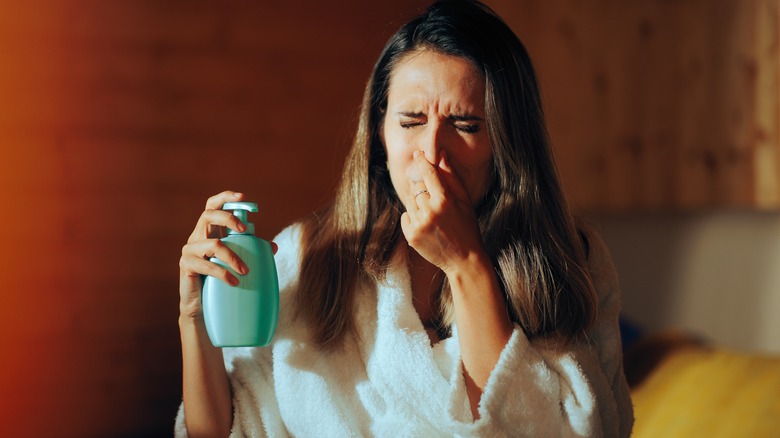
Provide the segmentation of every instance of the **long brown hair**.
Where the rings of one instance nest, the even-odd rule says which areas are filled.
[[[423,14],[411,20],[390,38],[374,67],[364,93],[357,131],[333,203],[322,212],[306,220],[299,285],[294,304],[297,316],[310,325],[314,341],[325,350],[337,347],[348,332],[354,329],[354,298],[358,287],[383,280],[392,255],[401,238],[400,217],[404,210],[390,180],[379,129],[386,106],[390,76],[395,65],[410,52],[425,49],[470,60],[484,73],[486,88],[485,104],[486,124],[493,150],[493,180],[477,208],[478,221],[485,246],[492,259],[505,295],[511,319],[522,328],[529,338],[551,335],[568,340],[584,332],[596,318],[596,295],[586,264],[585,248],[564,199],[557,177],[546,131],[537,81],[525,47],[509,28],[492,10],[477,1],[437,1]],[[445,282],[441,292],[441,313],[450,322],[451,292]]]

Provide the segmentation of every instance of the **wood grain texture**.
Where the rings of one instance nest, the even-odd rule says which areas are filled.
[[[422,1],[368,2],[343,0],[276,2],[45,1],[22,3],[0,0],[0,194],[2,201],[0,224],[5,232],[0,264],[4,300],[0,308],[0,404],[2,436],[169,436],[181,394],[180,353],[178,334],[178,257],[207,197],[224,189],[242,190],[261,207],[255,219],[259,235],[269,239],[286,225],[322,206],[334,187],[352,132],[365,81],[387,37],[408,17],[417,13]]]
[[[717,208],[780,209],[779,83],[778,0],[732,0],[632,1],[606,0],[593,2],[525,0],[519,1],[495,0],[489,2],[524,40],[535,62],[541,81],[550,130],[565,189],[576,208],[591,212],[642,210],[693,210]]]

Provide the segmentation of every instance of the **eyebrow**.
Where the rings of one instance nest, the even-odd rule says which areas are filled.
[[[459,121],[483,121],[483,119],[476,116],[464,115],[451,115],[448,117],[450,120]]]
[[[448,119],[456,121],[483,121],[483,119],[479,117],[470,115],[464,115],[452,114],[447,117]],[[396,115],[413,118],[417,118],[425,116],[425,114],[419,112],[415,112],[399,111]]]
[[[418,118],[424,116],[424,114],[419,112],[400,111],[396,113],[396,115],[408,117],[413,118]]]

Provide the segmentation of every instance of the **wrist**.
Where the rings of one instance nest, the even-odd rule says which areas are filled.
[[[485,251],[476,251],[470,253],[448,269],[444,270],[445,274],[450,282],[462,281],[471,276],[477,276],[482,277],[486,275],[491,276],[495,276],[495,270],[491,260]]]
[[[189,314],[184,312],[180,312],[178,322],[180,329],[196,328],[205,327],[205,322],[202,314]]]
[[[179,303],[179,319],[187,319],[192,321],[203,320],[203,309],[201,301],[199,297],[195,300],[191,299],[181,299]]]

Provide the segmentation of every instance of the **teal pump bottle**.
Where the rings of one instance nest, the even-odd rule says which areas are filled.
[[[224,262],[214,257],[209,260],[224,267],[239,279],[239,285],[234,287],[217,278],[206,276],[202,293],[202,303],[206,328],[212,344],[217,347],[256,346],[264,346],[270,343],[276,328],[279,306],[279,292],[277,272],[272,249],[268,241],[256,238],[254,224],[247,222],[248,212],[258,212],[257,204],[246,202],[225,203],[222,210],[232,210],[234,215],[247,226],[243,233],[228,229],[228,236],[221,240],[242,259],[249,269],[248,273],[243,276],[237,273]]]

